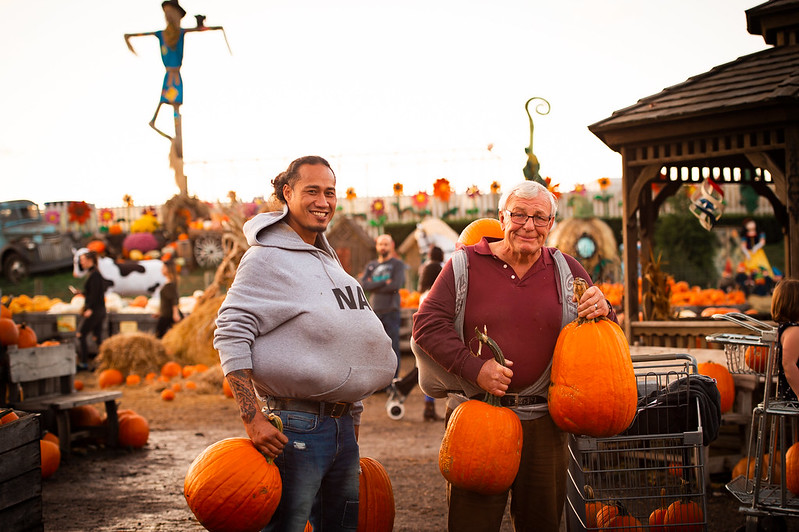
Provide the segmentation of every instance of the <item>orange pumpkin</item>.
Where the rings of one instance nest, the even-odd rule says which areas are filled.
[[[627,532],[645,532],[645,529],[640,521],[636,518],[634,516],[617,514],[609,520],[605,521],[602,527],[605,530],[615,530]]]
[[[120,385],[124,382],[124,378],[122,374],[119,370],[113,368],[109,368],[101,372],[98,377],[98,384],[100,388],[107,388],[107,387]]]
[[[60,440],[57,435],[53,433],[48,431],[42,436],[42,439],[48,441],[52,442],[58,445],[60,444]]]
[[[12,409],[5,414],[0,417],[0,425],[6,424],[16,420],[20,418],[19,417]]]
[[[629,427],[636,415],[638,398],[637,383],[625,334],[616,323],[604,318],[589,320],[578,318],[562,329],[556,343],[552,361],[551,380],[548,393],[549,411],[554,422],[563,430],[571,433],[599,437],[615,436]],[[579,300],[587,286],[583,279],[575,278],[575,292]]]
[[[76,391],[80,391],[84,389],[84,383],[83,381],[79,379],[75,379],[73,384],[74,388]]]
[[[16,323],[11,318],[0,318],[0,344],[5,346],[18,344],[19,339],[19,330]]]
[[[518,416],[510,409],[501,406],[497,396],[487,394],[484,400],[469,400],[457,405],[450,418],[439,451],[439,468],[443,476],[453,485],[463,489],[489,495],[502,493],[508,489],[515,479],[520,462],[522,445],[522,428]],[[500,364],[505,365],[504,357],[496,344],[476,328],[476,335],[492,349],[495,358]]]
[[[231,398],[233,397],[233,393],[228,381],[227,378],[223,378],[223,392],[225,396]]]
[[[81,405],[70,409],[69,412],[70,424],[75,427],[98,426],[102,425],[102,417],[98,409],[92,405]]]
[[[185,477],[184,494],[189,507],[202,525],[209,531],[226,531],[231,532],[259,530],[269,523],[282,495],[282,485],[278,468],[255,448],[250,439],[240,437],[224,439],[207,447],[192,463]]]
[[[720,395],[720,408],[722,414],[728,412],[732,409],[735,398],[735,384],[733,376],[729,371],[726,366],[712,362],[699,363],[697,368],[699,373],[714,379]]]
[[[125,379],[125,384],[128,386],[135,386],[140,384],[141,382],[141,378],[139,375],[133,374],[129,374]]]
[[[769,351],[769,346],[748,346],[745,352],[745,363],[747,367],[756,372],[764,374],[767,368],[767,363]]]
[[[141,295],[137,296],[130,302],[129,306],[133,307],[144,308],[148,305],[149,300],[147,296]]]
[[[392,532],[394,523],[395,509],[393,491],[389,476],[383,467],[377,460],[366,457],[360,457],[359,489],[359,503],[358,532]]]
[[[121,446],[125,447],[129,446],[135,448],[140,448],[147,444],[149,433],[149,425],[147,421],[143,416],[136,414],[131,414],[120,417],[119,422],[118,441]]]
[[[169,379],[180,376],[182,372],[182,368],[181,365],[173,361],[169,361],[164,364],[161,368],[161,376],[166,377]]]
[[[20,349],[27,348],[36,347],[38,342],[36,334],[34,330],[26,324],[24,323],[18,325],[18,340],[17,344]]]
[[[795,495],[799,495],[799,442],[792,445],[785,454],[786,463],[785,478],[786,486],[789,491]]]
[[[175,399],[175,393],[172,389],[168,388],[163,390],[162,391],[160,395],[161,399],[165,401],[171,401]]]
[[[596,514],[595,518],[596,522],[596,526],[602,529],[606,528],[609,524],[615,517],[619,515],[620,511],[619,507],[612,505],[603,505]]]
[[[41,464],[41,477],[44,479],[51,477],[56,472],[60,465],[61,454],[59,446],[54,442],[46,440],[40,440]]]
[[[668,506],[663,521],[663,527],[670,532],[701,532],[705,530],[703,510],[699,504],[693,501],[686,501],[678,500]]]
[[[472,222],[464,228],[460,234],[455,247],[462,247],[476,244],[484,237],[504,238],[504,233],[502,230],[499,220],[494,218],[482,218]]]
[[[12,318],[12,314],[9,308],[2,304],[0,304],[0,318],[5,318],[10,319]]]
[[[185,384],[185,388],[188,390],[196,390],[197,388],[197,386],[195,382],[191,381],[187,381]]]
[[[594,493],[592,487],[586,484],[585,489],[585,494],[587,501],[585,505],[587,528],[597,528],[597,517],[602,510],[606,505],[598,501],[594,500]]]

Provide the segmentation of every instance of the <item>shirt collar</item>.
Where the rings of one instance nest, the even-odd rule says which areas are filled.
[[[483,237],[480,241],[473,246],[475,253],[482,255],[493,256],[488,243],[502,240],[499,238],[487,237]],[[538,262],[543,258],[543,264],[546,266],[553,264],[553,260],[550,248],[543,246],[541,256]]]

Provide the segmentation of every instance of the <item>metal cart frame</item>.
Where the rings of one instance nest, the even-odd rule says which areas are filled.
[[[777,328],[741,313],[715,314],[713,319],[725,319],[750,330],[753,334],[746,335],[725,333],[707,336],[706,341],[720,343],[724,347],[728,368],[732,374],[755,374],[764,380],[764,400],[753,409],[747,453],[746,473],[731,480],[725,487],[741,504],[739,511],[746,514],[746,532],[757,532],[761,518],[770,517],[799,516],[799,499],[787,492],[785,478],[785,462],[787,423],[791,425],[791,433],[796,433],[799,416],[799,403],[779,399],[775,378],[777,374],[776,357]],[[745,352],[750,348],[769,348],[765,369],[761,372],[746,365]],[[753,478],[748,478],[752,459],[754,461]]]
[[[601,528],[586,514],[589,503],[617,506],[636,518],[647,528],[650,514],[658,508],[664,508],[676,500],[695,502],[702,510],[701,522],[687,524],[693,530],[707,530],[707,511],[701,412],[698,402],[690,392],[692,379],[698,374],[696,359],[686,354],[632,355],[640,399],[635,421],[625,432],[617,436],[605,438],[570,435],[566,509],[569,532],[608,530],[615,528]],[[686,385],[675,395],[676,401],[666,405],[656,400],[664,391],[675,389],[674,384]]]

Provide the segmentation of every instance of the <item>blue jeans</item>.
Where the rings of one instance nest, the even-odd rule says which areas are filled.
[[[401,314],[399,310],[381,314],[377,314],[377,315],[383,326],[386,333],[392,341],[392,348],[397,358],[397,366],[394,377],[398,377],[401,358],[400,357],[400,336]]]
[[[282,452],[275,460],[282,479],[282,496],[277,509],[269,525],[264,528],[263,532],[303,532],[307,521],[311,522],[314,530],[329,531],[353,531],[357,529],[359,488],[359,448],[355,438],[352,416],[348,414],[339,418],[321,417],[316,414],[292,411],[276,411],[283,423],[284,433],[289,440]]]

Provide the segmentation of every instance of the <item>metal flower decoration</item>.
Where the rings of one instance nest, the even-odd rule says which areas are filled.
[[[69,202],[68,206],[69,222],[75,222],[81,225],[88,220],[92,209],[84,200],[79,202]]]
[[[475,199],[481,195],[481,193],[477,185],[473,185],[469,187],[468,187],[466,191],[467,196],[472,199]]]
[[[402,183],[396,182],[393,186],[393,193],[395,196],[399,196],[403,195],[403,192],[404,188]]]
[[[379,217],[384,215],[386,207],[384,200],[382,198],[378,198],[373,201],[371,205],[371,211],[374,216]]]
[[[134,203],[132,197],[127,194],[123,196],[122,200],[126,207],[130,207],[134,206]]]
[[[452,189],[449,181],[445,178],[439,178],[434,182],[433,187],[433,195],[440,200],[446,203],[448,202],[450,198],[452,193]]]
[[[100,220],[103,224],[107,224],[111,223],[114,219],[114,214],[112,210],[108,208],[103,208],[99,214]]]
[[[350,187],[346,189],[346,199],[349,200],[353,200],[357,198],[357,195],[354,187]]]
[[[418,209],[422,209],[426,208],[429,202],[429,196],[427,192],[423,191],[419,191],[412,197],[412,201],[414,205]]]
[[[490,185],[490,193],[495,195],[500,193],[501,189],[501,184],[497,181],[493,181]]]
[[[59,224],[61,215],[59,211],[55,210],[48,210],[45,214],[45,220],[49,223],[55,225]]]

